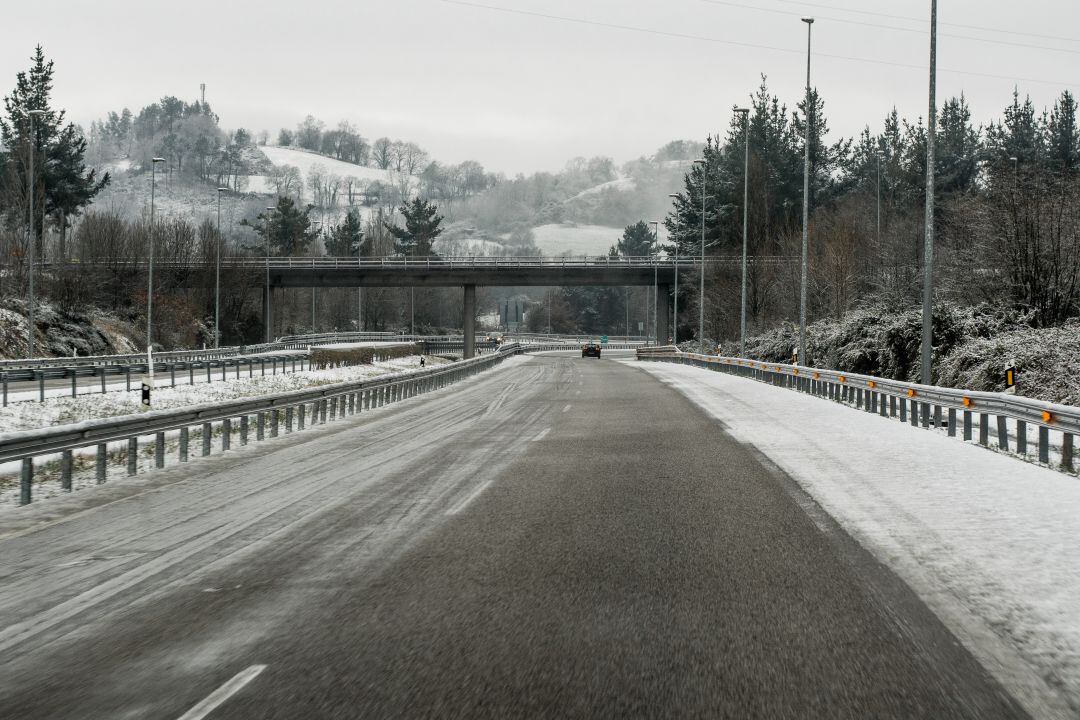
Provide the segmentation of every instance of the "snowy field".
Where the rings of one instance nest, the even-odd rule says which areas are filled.
[[[366,181],[394,182],[395,173],[373,167],[365,167],[345,162],[302,150],[286,147],[271,146],[267,145],[258,147],[275,166],[290,165],[297,167],[304,176],[306,187],[306,179],[313,167],[320,166],[328,173],[334,174],[342,178],[351,177]]]
[[[595,225],[557,224],[549,224],[532,228],[536,244],[544,256],[560,256],[564,255],[577,256],[607,256],[610,246],[617,245],[625,229]],[[659,227],[659,240],[662,244],[667,241],[667,234],[664,226]]]
[[[179,384],[175,387],[160,387],[153,392],[154,409],[166,409],[201,403],[235,400],[240,398],[285,392],[334,383],[388,375],[419,368],[419,356],[411,356],[376,363],[328,369],[250,376],[244,374],[238,379],[232,376],[222,382],[219,375],[213,383],[197,382],[193,385]],[[136,413],[141,411],[141,394],[137,392],[112,392],[76,396],[46,398],[45,402],[28,402],[14,403],[0,409],[0,429],[6,432],[73,423],[91,419]]]
[[[698,368],[670,364],[627,361],[668,383],[721,423],[734,438],[755,447],[792,478],[865,547],[905,581],[1035,717],[1080,718],[1080,479],[936,433],[785,389]]]

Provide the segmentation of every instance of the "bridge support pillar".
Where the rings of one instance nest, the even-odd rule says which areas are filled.
[[[475,356],[475,328],[476,306],[476,285],[464,285],[463,331],[464,341],[463,359],[469,359]]]
[[[669,290],[669,286],[665,285],[658,285],[657,292],[655,313],[656,321],[656,345],[666,345],[671,334],[669,326],[670,303]]]

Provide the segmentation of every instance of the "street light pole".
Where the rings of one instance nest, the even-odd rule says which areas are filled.
[[[802,18],[803,22],[807,24],[808,38],[806,96],[804,138],[804,181],[801,260],[800,309],[799,351],[798,363],[804,365],[808,363],[806,348],[806,315],[807,293],[808,256],[809,181],[810,161],[811,120],[813,111],[811,94],[810,75],[811,49],[811,32],[814,18]]]
[[[152,161],[151,211],[150,216],[149,245],[148,280],[147,315],[147,328],[146,332],[148,373],[151,387],[153,384],[152,339],[152,311],[153,289],[153,272],[155,229],[155,204],[156,182],[156,170],[157,164],[165,162],[164,158],[154,157]]]
[[[927,165],[925,223],[923,309],[921,381],[926,385],[931,384],[933,275],[934,233],[935,156],[936,126],[936,52],[937,0],[932,0],[931,9],[929,102],[927,136]]]
[[[747,297],[747,256],[748,234],[748,173],[749,151],[749,108],[736,108],[735,112],[743,114],[744,130],[744,183],[743,226],[741,296],[740,337],[740,357],[745,357],[746,315]]]
[[[266,218],[266,231],[265,246],[266,250],[265,267],[265,288],[266,296],[265,300],[266,304],[264,312],[265,318],[265,342],[270,344],[271,340],[271,314],[270,316],[271,302],[269,276],[270,240],[271,230],[272,226],[271,221],[271,215],[276,209],[276,207],[271,206],[266,208],[267,213]]]
[[[677,208],[676,213],[676,236],[674,240],[674,302],[672,330],[673,330],[673,343],[677,346],[678,339],[677,334],[678,300],[678,286],[679,270],[678,241],[681,230],[681,213]],[[680,195],[674,194],[669,194],[669,199],[678,199]]]
[[[705,264],[705,219],[706,185],[707,165],[705,159],[700,159],[693,162],[702,166],[701,189],[702,200],[701,245],[699,301],[699,330],[698,335],[699,351],[704,351],[704,335],[703,331],[704,325],[704,286]]]
[[[658,271],[655,259],[655,253],[658,246],[658,229],[659,221],[649,221],[654,230],[654,249],[653,253],[654,281],[652,311],[652,335],[655,337],[658,324],[658,318],[656,314],[656,306],[658,303]],[[648,307],[647,309],[647,320],[649,316]]]
[[[29,198],[29,241],[28,245],[29,263],[27,317],[27,327],[28,359],[32,359],[34,355],[34,270],[36,262],[36,235],[34,205],[35,195],[34,169],[35,119],[44,114],[44,110],[31,110],[27,111],[29,118],[29,158],[28,176]]]
[[[221,229],[221,193],[229,188],[217,187],[217,233],[215,253],[215,313],[214,336],[214,349],[218,348],[220,339],[220,259],[222,242]]]
[[[879,253],[881,246],[881,156],[880,149],[876,156],[877,163],[876,196],[877,215],[876,220],[876,236]]]

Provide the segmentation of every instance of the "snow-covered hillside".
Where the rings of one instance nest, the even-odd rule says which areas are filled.
[[[303,150],[289,147],[267,146],[259,148],[275,166],[292,165],[299,169],[305,180],[313,168],[320,167],[326,172],[344,178],[351,177],[364,181],[396,182],[397,173],[372,167],[365,167],[341,161]]]
[[[579,225],[566,223],[544,225],[533,228],[535,242],[544,256],[558,256],[567,255],[578,256],[587,255],[591,256],[606,255],[610,247],[617,244],[625,229],[598,225]],[[659,238],[661,243],[667,242],[667,234],[664,226],[659,227]]]

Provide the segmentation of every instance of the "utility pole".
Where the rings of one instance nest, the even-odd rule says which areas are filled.
[[[658,249],[658,229],[659,221],[649,221],[654,230],[654,249],[651,258],[653,262],[654,272],[653,302],[652,305],[652,335],[655,337],[658,326],[658,318],[656,315],[656,307],[658,303],[658,270],[655,256]],[[647,322],[649,316],[647,306]]]
[[[34,179],[35,141],[35,119],[44,114],[44,110],[29,110],[27,113],[29,117],[29,166],[28,175],[29,197],[29,241],[28,245],[29,265],[27,314],[27,327],[28,359],[32,359],[34,355],[34,272],[36,261],[36,234],[34,204],[36,191]]]
[[[678,330],[677,324],[678,310],[678,288],[679,268],[678,241],[681,230],[681,212],[676,208],[676,234],[673,242],[674,250],[674,302],[672,330],[673,343],[677,346],[678,340],[677,334]],[[680,195],[674,194],[669,194],[669,199],[678,199]]]
[[[749,151],[749,108],[737,108],[734,112],[743,114],[744,132],[744,188],[743,221],[741,291],[740,342],[740,357],[745,357],[746,315],[747,297],[747,257],[748,235],[748,173]]]
[[[809,188],[811,121],[813,112],[810,81],[811,55],[811,34],[814,18],[801,18],[807,24],[808,38],[806,96],[804,139],[804,181],[801,260],[800,309],[799,352],[798,363],[804,365],[808,364],[806,345],[806,318],[808,267],[808,232],[809,210]]]
[[[164,158],[154,157],[152,161],[152,182],[149,242],[148,285],[147,310],[147,326],[146,335],[149,384],[153,387],[152,336],[152,310],[153,288],[153,269],[155,238],[155,203],[156,181],[156,170],[157,164],[165,162]]]
[[[934,217],[936,119],[936,52],[937,0],[931,0],[930,65],[928,125],[927,134],[927,166],[925,222],[924,269],[921,379],[923,384],[928,385],[932,382],[931,366],[932,358],[932,313],[933,291]]]
[[[265,291],[266,295],[265,300],[266,303],[264,312],[265,318],[265,342],[270,344],[271,338],[271,290],[269,280],[270,242],[272,225],[271,222],[271,214],[277,209],[274,206],[266,207],[266,218],[265,222],[266,226],[265,250],[266,254],[265,263]]]
[[[699,330],[698,335],[699,351],[705,352],[704,344],[704,286],[705,264],[705,232],[706,188],[707,164],[704,159],[694,160],[694,164],[700,164],[702,171],[701,185],[702,205],[701,232],[701,251],[699,299]]]
[[[222,242],[221,229],[221,193],[229,188],[217,187],[217,239],[215,251],[215,313],[214,336],[214,349],[218,348],[220,339],[220,275]]]

